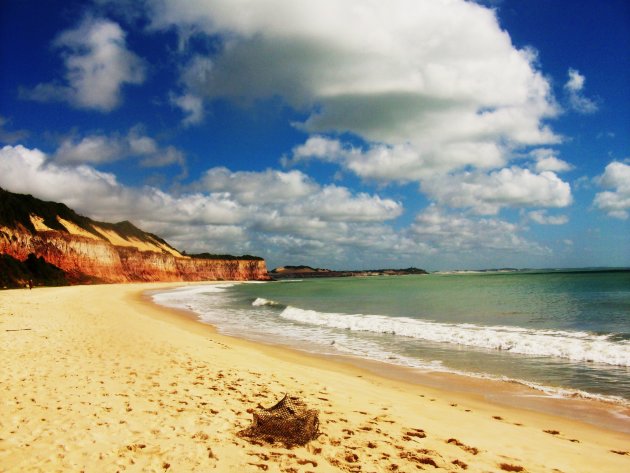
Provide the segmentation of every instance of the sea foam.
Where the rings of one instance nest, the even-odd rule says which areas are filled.
[[[612,335],[598,335],[587,332],[574,332],[554,330],[538,330],[505,326],[483,326],[472,324],[450,324],[424,321],[410,318],[375,315],[327,313],[287,306],[279,315],[284,319],[307,324],[354,331],[390,334],[438,343],[445,343],[494,350],[498,350],[532,356],[555,357],[575,361],[600,363],[619,366],[630,366],[630,342],[626,340],[614,341]]]

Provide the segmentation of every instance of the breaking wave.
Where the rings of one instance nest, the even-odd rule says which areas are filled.
[[[600,363],[618,366],[630,366],[630,340],[614,340],[614,335],[599,335],[587,332],[574,332],[554,330],[539,330],[505,326],[483,326],[472,324],[453,324],[430,322],[403,317],[395,317],[376,315],[326,313],[287,306],[280,312],[280,317],[296,322],[318,326],[362,332],[382,333],[439,343],[445,343],[494,350],[498,350],[532,356],[553,357],[567,359],[572,361]],[[274,305],[272,301],[257,299],[259,305]]]
[[[274,301],[263,298],[257,298],[252,302],[252,306],[258,307],[263,306],[281,306],[283,305],[279,303]]]

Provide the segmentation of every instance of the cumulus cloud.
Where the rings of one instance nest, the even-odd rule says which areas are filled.
[[[571,204],[572,200],[570,185],[559,178],[554,172],[544,171],[538,174],[519,167],[510,167],[486,174],[475,172],[467,172],[428,179],[422,182],[422,190],[442,205],[458,208],[468,208],[479,214],[496,214],[502,207],[565,207]]]
[[[14,192],[29,193],[45,199],[63,202],[77,210],[93,217],[110,220],[130,219],[139,220],[149,216],[154,221],[175,222],[188,221],[196,215],[208,222],[224,222],[234,218],[232,212],[239,206],[217,194],[204,199],[197,193],[189,194],[182,198],[177,198],[152,187],[135,188],[127,187],[119,183],[115,175],[97,170],[89,165],[67,166],[48,159],[46,154],[37,149],[30,149],[18,144],[18,146],[6,146],[0,150],[0,186]]]
[[[402,214],[402,205],[390,199],[383,199],[377,196],[373,196],[363,193],[353,196],[347,188],[330,185],[322,188],[318,194],[309,196],[301,202],[290,202],[286,210],[288,215],[310,215],[328,221],[342,221],[346,222],[361,221],[382,221],[394,219]]]
[[[64,31],[54,41],[53,46],[61,51],[66,71],[64,81],[41,83],[31,89],[22,89],[21,94],[24,98],[41,101],[65,101],[78,108],[94,109],[104,112],[110,111],[119,105],[121,98],[121,90],[124,84],[141,84],[145,77],[144,64],[140,58],[127,49],[124,32],[118,24],[107,19],[87,17],[75,28]]]
[[[558,158],[555,151],[553,149],[545,148],[539,148],[529,153],[535,160],[535,168],[536,172],[540,172],[549,171],[558,173],[572,170],[573,166],[567,162]]]
[[[585,77],[578,71],[571,68],[568,72],[568,79],[564,86],[565,90],[568,95],[568,100],[572,109],[583,114],[590,114],[596,112],[598,109],[596,102],[584,96],[583,92],[585,81]]]
[[[114,175],[98,171],[92,167],[84,165],[71,168],[66,168],[48,163],[46,155],[38,149],[30,149],[20,145],[3,147],[0,151],[0,186],[10,191],[22,193],[31,193],[41,198],[49,200],[64,201],[69,205],[82,209],[88,208],[92,205],[91,197],[97,201],[103,200],[101,205],[105,206],[111,203],[110,195],[118,193],[119,185]]]
[[[628,219],[630,206],[630,165],[624,162],[614,161],[607,165],[603,174],[595,180],[601,187],[611,189],[611,191],[605,191],[597,193],[594,200],[594,206],[599,209],[605,212],[612,217],[624,220]]]
[[[558,215],[556,216],[548,215],[545,210],[536,210],[528,212],[528,217],[533,221],[539,224],[546,225],[562,225],[568,223],[569,219],[566,215]]]
[[[116,134],[108,135],[99,134],[80,137],[68,137],[62,140],[56,152],[50,158],[59,164],[70,165],[90,164],[95,165],[114,162],[132,157],[140,158],[140,164],[145,167],[161,167],[176,164],[185,169],[185,158],[182,152],[172,146],[160,147],[156,141],[142,132],[140,127],[134,127],[124,136]]]
[[[419,181],[423,192],[440,204],[458,208],[469,208],[480,214],[496,214],[502,207],[527,207],[531,206],[560,207],[568,206],[572,201],[570,185],[559,178],[556,173],[571,170],[572,165],[554,156],[554,150],[543,148],[535,150],[530,153],[534,160],[533,171],[515,166],[487,172],[483,170],[449,173],[436,162],[423,167],[416,167],[422,160],[410,146],[404,145],[391,146],[377,145],[364,149],[344,145],[338,140],[317,135],[309,138],[305,143],[294,148],[291,157],[284,160],[284,165],[291,165],[311,159],[337,163],[361,177],[381,181]],[[490,148],[486,156],[497,156]],[[488,157],[489,168],[494,158]]]
[[[0,150],[0,186],[15,192],[30,193],[44,199],[63,202],[91,217],[108,221],[129,219],[167,238],[181,248],[194,251],[241,252],[274,252],[280,257],[286,249],[279,242],[290,240],[292,245],[302,243],[313,251],[318,247],[323,248],[321,257],[336,252],[384,251],[398,238],[392,228],[383,223],[402,213],[402,206],[395,201],[361,193],[354,194],[345,188],[334,186],[321,186],[299,171],[232,172],[224,168],[211,169],[184,194],[170,194],[149,186],[138,188],[123,186],[113,174],[101,172],[89,165],[68,166],[50,159],[41,151],[19,146],[6,146]],[[276,240],[276,247],[268,248],[263,244]]]
[[[376,144],[365,149],[344,145],[341,141],[318,135],[309,138],[305,143],[294,148],[291,157],[282,161],[286,165],[293,165],[312,159],[336,163],[353,172],[363,178],[386,182],[391,181],[399,181],[403,182],[417,180],[431,172],[430,168],[422,166],[424,161],[413,148],[407,145],[398,145],[390,146],[382,144]]]
[[[235,199],[244,204],[267,203],[280,203],[306,197],[317,192],[319,186],[303,173],[298,171],[283,172],[271,170],[267,170],[263,172],[232,172],[224,167],[217,167],[206,171],[200,180],[193,187],[212,192],[227,192]]]
[[[188,94],[208,100],[223,99],[238,101],[280,97],[307,116],[300,127],[312,134],[352,132],[374,147],[374,153],[365,153],[351,162],[359,173],[381,179],[398,178],[401,165],[416,177],[431,168],[451,170],[470,166],[497,167],[505,163],[509,151],[514,147],[552,143],[560,140],[543,122],[557,113],[548,82],[536,68],[536,55],[531,50],[515,48],[506,32],[502,31],[493,10],[467,1],[400,0],[367,3],[358,0],[286,1],[275,0],[234,2],[226,0],[170,1],[148,0],[153,28],[173,28],[187,35],[191,29],[220,41],[221,46],[216,54],[205,56],[196,55],[182,73],[182,81]]]
[[[341,141],[320,135],[316,135],[307,139],[305,143],[294,148],[291,157],[283,160],[284,165],[293,165],[311,159],[337,163],[361,177],[367,179],[384,182],[396,181],[400,182],[419,181],[437,174],[442,174],[459,167],[465,167],[473,157],[478,168],[486,169],[503,164],[502,152],[495,143],[478,143],[474,145],[464,143],[452,144],[441,149],[439,153],[426,153],[422,155],[409,143],[396,145],[372,144],[363,148],[343,144]]]
[[[111,162],[124,158],[127,155],[123,153],[124,145],[121,140],[117,139],[113,140],[105,136],[98,135],[87,136],[77,141],[71,138],[67,138],[62,141],[54,156],[55,161],[67,164],[73,163],[77,164],[82,163],[86,163],[97,164]]]
[[[364,193],[353,195],[347,188],[331,185],[321,186],[300,171],[283,172],[272,170],[261,172],[232,172],[225,168],[214,168],[207,171],[198,183],[192,186],[197,189],[201,188],[213,192],[222,192],[244,205],[266,205],[267,212],[261,214],[272,219],[276,218],[288,223],[296,218],[300,219],[306,216],[317,225],[319,221],[327,222],[336,221],[354,222],[383,221],[398,217],[402,212],[402,205],[390,199],[384,199]]]
[[[461,213],[446,212],[437,206],[431,205],[417,216],[409,231],[412,236],[421,239],[432,247],[441,251],[449,252],[462,253],[479,250],[488,251],[503,251],[542,254],[549,253],[548,249],[526,239],[519,235],[521,229],[515,224],[499,219],[491,218],[473,219]]]
[[[319,185],[299,171],[233,172],[225,168],[211,169],[185,193],[173,194],[148,186],[139,188],[123,186],[113,174],[101,172],[88,165],[68,166],[51,160],[41,151],[19,145],[0,148],[0,186],[15,192],[30,193],[44,199],[64,202],[83,214],[106,221],[129,219],[146,229],[162,236],[178,248],[192,252],[258,253],[273,261],[282,262],[292,259],[316,260],[329,265],[345,267],[352,262],[390,261],[392,265],[399,265],[445,252],[457,259],[475,250],[477,254],[501,251],[538,255],[548,250],[520,236],[523,228],[496,218],[478,218],[442,210],[434,205],[421,212],[410,227],[397,229],[389,221],[400,215],[403,209],[400,203],[374,195],[354,193],[343,187]]]

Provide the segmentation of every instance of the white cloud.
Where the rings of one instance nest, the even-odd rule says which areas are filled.
[[[100,172],[88,165],[64,166],[48,159],[41,151],[20,146],[6,146],[0,150],[0,186],[15,192],[30,193],[40,198],[64,202],[83,214],[106,221],[132,220],[144,229],[160,235],[179,248],[191,252],[259,253],[275,261],[286,262],[287,258],[319,262],[337,267],[355,266],[358,260],[367,267],[389,261],[395,266],[422,260],[436,254],[457,260],[471,250],[477,255],[491,255],[500,250],[508,254],[545,254],[546,249],[521,237],[519,226],[498,219],[472,218],[459,213],[445,213],[432,205],[419,215],[410,227],[398,229],[386,222],[402,213],[401,203],[371,195],[351,193],[348,189],[336,186],[321,186],[299,171],[232,172],[224,168],[211,169],[190,191],[175,196],[152,187],[133,188],[122,185],[113,174]]]
[[[112,162],[126,157],[126,153],[123,151],[125,147],[121,139],[111,139],[102,135],[90,135],[76,141],[71,138],[64,139],[54,155],[54,159],[60,163],[67,164],[73,163],[78,164],[88,163],[93,164]]]
[[[539,148],[529,153],[536,160],[535,167],[536,172],[540,172],[549,171],[558,173],[561,172],[566,172],[572,170],[573,166],[567,162],[558,158],[557,158],[555,150],[547,148]]]
[[[383,199],[363,193],[353,196],[347,188],[330,185],[324,187],[317,193],[309,196],[302,201],[290,202],[286,208],[287,215],[307,215],[327,221],[362,222],[391,220],[401,215],[403,209],[401,204],[390,199]]]
[[[414,223],[410,228],[410,234],[440,251],[463,254],[473,251],[497,251],[520,252],[538,254],[549,253],[548,249],[525,239],[518,234],[521,230],[517,225],[503,220],[491,218],[473,219],[461,213],[448,213],[433,204],[417,216]]]
[[[601,187],[613,189],[612,191],[605,191],[597,193],[594,200],[595,207],[605,212],[612,217],[624,220],[628,219],[630,206],[630,165],[623,162],[613,161],[607,165],[603,174],[595,180]]]
[[[350,170],[361,177],[381,181],[407,181],[416,180],[430,172],[431,169],[423,167],[424,161],[413,148],[407,145],[397,145],[393,146],[381,145],[372,145],[366,150],[349,146],[345,146],[338,140],[330,139],[320,135],[316,135],[309,138],[305,143],[294,148],[291,157],[283,160],[284,165],[293,165],[311,159],[336,163]]]
[[[315,159],[337,163],[361,177],[381,181],[420,181],[422,191],[442,205],[460,208],[470,208],[480,214],[496,214],[502,207],[526,207],[530,206],[565,207],[572,202],[570,185],[559,178],[556,173],[572,169],[571,165],[555,157],[553,150],[542,148],[530,152],[535,161],[535,172],[515,166],[489,172],[477,171],[446,174],[446,169],[440,167],[438,162],[426,163],[409,145],[388,146],[374,145],[365,150],[343,145],[340,141],[316,135],[308,139],[305,143],[294,148],[291,157],[283,161],[285,165],[295,164],[308,159]],[[490,146],[487,155],[489,168],[496,154]]]
[[[491,257],[504,250],[506,254],[545,255],[548,250],[522,237],[523,227],[498,219],[469,217],[461,213],[447,213],[434,205],[419,214],[411,227],[397,229],[387,222],[403,211],[400,203],[374,195],[354,194],[339,186],[321,186],[299,171],[232,172],[224,168],[211,169],[189,192],[175,195],[148,186],[137,188],[123,186],[113,174],[100,172],[88,165],[64,166],[48,159],[41,151],[20,146],[6,146],[0,150],[0,186],[14,192],[29,193],[44,199],[63,202],[85,215],[105,221],[132,220],[142,228],[162,236],[178,248],[192,252],[245,253],[260,254],[273,261],[282,263],[298,260],[346,268],[359,262],[366,267],[389,263],[394,266],[415,264],[437,254],[447,254],[459,261],[470,256],[472,249],[477,257]]]
[[[110,135],[89,135],[82,137],[68,137],[62,140],[60,146],[53,155],[51,159],[60,164],[75,165],[86,164],[97,165],[134,157],[140,158],[140,164],[145,167],[163,167],[173,164],[177,164],[183,168],[185,167],[185,158],[182,152],[171,146],[162,149],[155,140],[142,132],[140,127],[134,127],[124,136],[116,134]]]
[[[197,124],[203,121],[204,115],[204,110],[203,99],[190,93],[189,93],[178,96],[174,95],[170,96],[171,103],[181,109],[184,113],[186,115],[183,120],[183,124],[187,126]]]
[[[66,101],[76,107],[91,109],[107,112],[117,107],[121,99],[121,90],[124,84],[139,84],[143,82],[145,75],[143,62],[139,57],[127,49],[124,32],[118,24],[106,19],[86,17],[76,28],[64,31],[54,40],[54,46],[61,50],[66,70],[64,84],[57,81],[46,83],[40,83],[32,89],[21,89],[22,96],[38,101]]]
[[[186,165],[186,161],[183,153],[179,150],[172,146],[168,146],[163,149],[156,149],[156,151],[152,153],[145,153],[143,158],[140,162],[141,165],[145,167],[163,167],[175,164],[179,165],[182,169],[182,173],[187,174]]]
[[[267,170],[263,172],[232,172],[225,168],[214,168],[207,171],[198,183],[194,184],[192,188],[224,193],[240,203],[253,206],[264,205],[266,210],[260,214],[291,225],[297,217],[301,223],[304,216],[317,226],[321,222],[333,222],[337,221],[354,222],[384,221],[398,217],[402,212],[402,205],[392,200],[361,193],[354,195],[346,188],[332,185],[321,186],[299,171],[282,172],[273,170]]]
[[[496,214],[502,207],[565,207],[572,203],[570,185],[562,180],[553,172],[545,171],[539,174],[517,167],[511,167],[485,174],[474,172],[469,172],[438,177],[422,181],[422,190],[439,203],[450,207],[461,208],[469,208],[479,214]]]
[[[529,218],[533,221],[539,224],[548,225],[562,225],[568,223],[569,219],[566,215],[560,215],[554,216],[548,215],[545,210],[535,210],[528,213]]]
[[[401,205],[391,200],[365,194],[353,194],[347,189],[335,186],[320,186],[299,171],[283,172],[269,170],[261,173],[233,172],[223,168],[209,170],[204,179],[196,183],[192,191],[178,195],[170,194],[149,186],[139,188],[127,187],[119,183],[113,174],[100,172],[88,165],[66,166],[50,160],[42,151],[18,146],[6,146],[0,150],[0,186],[14,192],[29,193],[44,199],[63,202],[80,212],[93,218],[109,221],[129,219],[142,225],[144,229],[160,234],[188,251],[243,252],[273,253],[281,257],[287,249],[280,244],[290,240],[292,245],[303,244],[305,248],[321,248],[321,256],[361,252],[370,255],[376,250],[385,252],[398,238],[392,228],[382,223],[399,215],[402,211]],[[276,247],[268,248],[263,243],[276,240]]]
[[[12,144],[19,141],[24,139],[29,133],[25,130],[7,130],[5,125],[10,124],[10,120],[0,114],[0,143]]]
[[[314,158],[332,162],[340,160],[341,158],[346,152],[343,148],[342,144],[339,140],[335,140],[316,135],[309,138],[304,144],[297,146],[293,149],[293,154],[292,159],[295,161],[299,161],[307,159]]]
[[[320,187],[303,173],[298,171],[283,172],[271,170],[267,170],[263,172],[232,172],[228,169],[223,167],[209,169],[194,187],[212,192],[227,192],[236,200],[244,204],[267,203],[280,203],[302,198],[317,192]]]
[[[514,48],[506,31],[502,31],[493,10],[466,1],[400,0],[377,2],[323,0],[316,2],[297,0],[289,2],[277,0],[235,2],[227,0],[154,1],[149,1],[153,28],[175,28],[183,35],[189,35],[192,29],[223,42],[219,52],[207,57],[196,55],[181,75],[187,94],[209,100],[222,99],[237,101],[279,97],[306,114],[302,127],[310,133],[349,132],[360,135],[375,153],[364,152],[351,162],[357,172],[372,178],[399,180],[401,166],[417,177],[432,169],[451,171],[469,166],[486,168],[506,165],[510,150],[516,147],[558,142],[559,138],[543,122],[558,112],[548,82],[536,68],[535,52]]]
[[[46,154],[37,149],[29,149],[21,145],[3,147],[0,151],[0,186],[11,191],[21,193],[30,193],[47,200],[63,201],[76,208],[86,209],[91,207],[95,202],[104,207],[112,203],[111,196],[117,194],[120,187],[114,175],[98,171],[91,167],[85,165],[67,168],[47,162]]]
[[[397,181],[401,182],[418,181],[460,167],[464,167],[474,159],[477,167],[484,169],[502,165],[503,161],[502,151],[495,143],[459,143],[446,146],[438,152],[426,153],[422,155],[410,144],[389,145],[381,144],[373,144],[364,149],[343,144],[338,140],[316,135],[307,139],[305,143],[294,148],[291,157],[283,160],[284,165],[292,165],[311,159],[337,163],[363,178],[384,182]]]
[[[576,70],[571,68],[568,72],[568,79],[564,87],[568,95],[569,103],[572,109],[580,113],[589,114],[596,112],[598,109],[596,102],[584,96],[583,92],[585,81],[585,77]]]
[[[94,217],[108,220],[133,219],[143,219],[150,215],[153,221],[183,222],[194,215],[198,215],[207,222],[221,222],[233,219],[233,211],[239,205],[221,198],[218,194],[202,200],[196,193],[177,199],[153,187],[131,188],[121,185],[113,174],[99,171],[88,165],[70,166],[62,165],[48,159],[44,152],[19,146],[6,146],[0,150],[0,186],[14,192],[31,193],[41,198],[63,202],[77,210]]]
[[[147,155],[154,154],[158,152],[158,148],[157,144],[153,138],[147,136],[140,133],[138,129],[132,128],[129,133],[126,140],[130,151],[132,153],[135,155]]]

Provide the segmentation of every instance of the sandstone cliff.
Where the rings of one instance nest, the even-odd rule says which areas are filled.
[[[114,224],[95,221],[77,214],[63,204],[44,202],[31,196],[15,194],[0,189],[0,254],[7,254],[21,261],[26,260],[29,254],[33,254],[60,268],[68,274],[71,280],[85,280],[86,276],[102,282],[230,280],[269,280],[264,259],[253,257],[226,259],[193,258],[182,254],[156,235],[144,232],[128,222]]]

